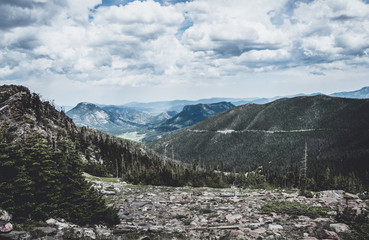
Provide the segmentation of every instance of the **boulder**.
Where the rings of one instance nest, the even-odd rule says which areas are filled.
[[[274,231],[283,230],[283,226],[276,224],[269,224],[268,226],[268,230]]]
[[[302,237],[297,240],[316,240],[318,239],[314,237],[310,237],[308,236],[306,237]]]
[[[97,236],[101,237],[102,238],[109,238],[111,236],[112,232],[110,229],[102,228],[96,228],[96,232]]]
[[[83,231],[84,235],[84,238],[95,239],[96,239],[96,235],[94,231],[92,230],[94,229],[88,228],[84,228],[84,233]]]
[[[232,214],[228,214],[227,216],[226,214],[226,218],[229,223],[233,224],[237,222],[238,220],[242,219],[242,215],[241,214],[237,214],[233,215]]]
[[[36,231],[37,231],[37,230],[42,232],[47,235],[55,235],[57,233],[57,229],[52,227],[36,227],[32,230]]]
[[[10,222],[6,221],[0,220],[0,233],[8,233],[12,231],[13,230],[13,226]]]
[[[51,218],[51,219],[46,220],[46,223],[49,225],[53,226],[57,226],[59,230],[60,229],[63,229],[72,227],[73,226],[65,222],[61,222]]]
[[[10,221],[11,219],[11,215],[6,211],[2,209],[0,209],[0,221]]]
[[[326,230],[324,229],[319,229],[316,231],[318,238],[323,239],[331,239],[340,240],[339,236],[335,232]]]
[[[359,199],[359,196],[357,195],[345,192],[343,195],[344,198],[347,199],[353,200],[354,199]]]
[[[0,235],[2,240],[20,240],[18,239],[25,240],[29,240],[31,239],[31,235],[28,232],[24,231],[13,231],[9,233],[5,233]]]
[[[334,224],[330,224],[330,228],[337,233],[349,233],[350,231],[350,229],[348,225],[341,223],[336,223]]]

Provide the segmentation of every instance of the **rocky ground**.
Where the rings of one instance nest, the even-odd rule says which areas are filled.
[[[113,179],[102,179],[88,176],[89,180],[106,196],[108,204],[116,206],[119,210],[119,216],[121,223],[109,229],[105,226],[97,226],[89,228],[84,228],[59,220],[49,219],[46,227],[39,227],[37,231],[48,234],[40,239],[58,239],[154,239],[303,239],[307,240],[320,239],[341,239],[352,230],[345,224],[336,221],[337,210],[342,211],[347,207],[359,212],[368,211],[368,201],[361,200],[355,195],[345,193],[339,190],[325,191],[316,193],[310,198],[299,196],[298,191],[277,190],[262,190],[233,188],[221,189],[181,187],[135,186]],[[14,231],[8,234],[19,234],[18,237],[26,233]],[[17,237],[5,238],[6,234],[0,234],[5,239],[17,239]],[[23,239],[27,239],[26,235]]]

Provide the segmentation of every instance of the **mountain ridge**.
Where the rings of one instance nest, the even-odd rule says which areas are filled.
[[[182,111],[171,118],[162,123],[158,125],[155,129],[161,131],[172,131],[191,126],[206,119],[219,113],[234,107],[234,105],[228,102],[220,102],[218,103],[204,104],[188,105],[184,107]]]
[[[180,130],[148,145],[162,154],[164,147],[173,148],[173,154],[176,159],[185,162],[201,161],[204,165],[218,166],[223,165],[227,171],[231,171],[236,165],[238,170],[253,171],[262,168],[265,175],[271,178],[277,178],[280,180],[291,171],[295,176],[299,174],[300,161],[303,157],[305,144],[307,144],[309,157],[308,164],[308,175],[316,182],[323,183],[317,179],[321,177],[321,169],[329,169],[332,176],[347,175],[349,171],[357,174],[362,179],[366,179],[366,175],[369,171],[368,167],[369,151],[366,146],[369,142],[369,100],[337,98],[323,95],[308,97],[283,98],[270,103],[260,105],[251,103],[235,107],[188,128]]]

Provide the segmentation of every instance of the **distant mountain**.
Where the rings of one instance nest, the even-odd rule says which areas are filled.
[[[300,169],[306,142],[307,150],[307,174],[316,181],[329,170],[331,176],[346,175],[352,172],[364,179],[369,170],[369,100],[363,100],[336,98],[319,95],[321,96],[286,98],[280,99],[273,102],[261,105],[257,104],[247,104],[233,108],[201,122],[191,127],[172,133],[149,145],[158,152],[165,153],[166,148],[172,149],[175,159],[185,162],[201,161],[205,165],[219,166],[223,165],[226,170],[231,170],[235,168],[239,170],[250,171],[262,168],[267,177],[277,175],[281,178],[293,169]]]
[[[365,99],[369,98],[369,87],[363,87],[362,89],[354,91],[348,92],[340,92],[331,94],[330,96],[340,97],[345,98],[364,99]]]
[[[176,100],[170,101],[150,102],[146,103],[134,102],[128,103],[123,106],[131,107],[136,109],[140,109],[146,111],[154,113],[159,113],[169,111],[174,111],[178,112],[182,111],[184,107],[189,105],[204,104],[209,104],[223,102],[230,102],[235,105],[239,104],[237,105],[248,103],[255,100],[257,100],[260,98],[208,98],[210,99],[188,100]]]
[[[119,114],[113,112],[109,112],[102,108],[97,105],[90,103],[82,102],[72,109],[65,114],[72,118],[75,123],[79,126],[86,126],[98,129],[107,132],[112,132],[119,131],[123,129],[131,129],[136,127],[136,124],[125,120],[121,118]]]
[[[219,102],[221,103],[203,104],[189,105],[185,106],[181,112],[157,126],[155,129],[159,131],[165,131],[163,132],[178,130],[186,127],[191,126],[206,119],[219,113],[227,110],[234,107],[234,105],[228,102]]]

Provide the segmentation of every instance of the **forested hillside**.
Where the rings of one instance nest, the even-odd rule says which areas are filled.
[[[220,103],[204,104],[188,105],[184,107],[182,111],[171,118],[165,121],[155,128],[156,130],[161,131],[172,131],[180,129],[191,126],[208,118],[222,112],[234,107],[233,103],[225,102],[218,102]]]
[[[183,185],[224,187],[234,180],[210,169],[201,169],[198,165],[190,166],[176,162],[171,158],[165,157],[147,148],[142,144],[119,138],[114,137],[96,130],[85,128],[77,128],[71,119],[62,112],[57,111],[50,102],[41,100],[39,95],[32,93],[26,87],[11,85],[0,86],[0,207],[11,212],[17,221],[23,221],[28,219],[41,220],[52,217],[61,217],[74,222],[83,224],[90,223],[116,223],[117,219],[115,210],[106,206],[100,194],[91,189],[82,176],[83,171],[99,176],[110,176],[120,178],[133,183],[179,186]]]
[[[282,99],[264,105],[250,104],[243,105],[229,110],[189,128],[179,131],[167,136],[151,145],[153,149],[163,153],[165,148],[173,148],[174,158],[186,162],[200,161],[205,165],[223,166],[225,170],[250,171],[259,170],[272,182],[285,186],[297,186],[305,171],[312,187],[321,188],[350,187],[342,185],[369,183],[368,175],[369,169],[369,100],[345,99],[322,96],[314,96],[312,97],[298,97],[290,99]]]

